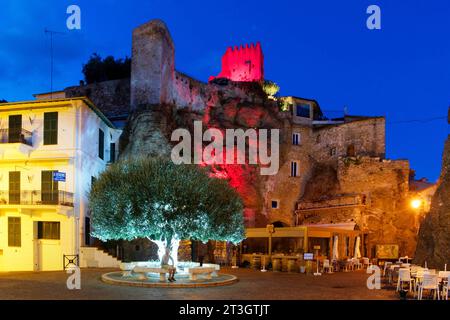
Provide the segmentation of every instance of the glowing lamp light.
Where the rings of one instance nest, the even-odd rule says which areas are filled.
[[[417,209],[419,209],[421,207],[422,203],[423,202],[419,199],[415,199],[411,201],[411,204],[412,208]]]

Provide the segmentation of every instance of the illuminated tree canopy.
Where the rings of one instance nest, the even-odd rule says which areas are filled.
[[[157,244],[161,252],[168,248],[176,260],[178,245],[180,240],[188,239],[199,240],[203,242],[210,240],[240,242],[244,237],[243,214],[243,204],[237,192],[224,180],[210,177],[205,169],[192,165],[176,165],[169,160],[145,158],[137,160],[127,160],[116,163],[103,172],[93,186],[89,197],[92,214],[92,235],[103,241],[112,240],[132,240],[138,238],[148,238]]]

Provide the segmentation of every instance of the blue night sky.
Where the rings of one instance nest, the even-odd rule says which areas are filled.
[[[387,156],[392,159],[409,159],[419,178],[426,177],[433,181],[439,177],[444,140],[449,132],[445,117],[450,103],[450,2],[446,0],[411,1],[403,0],[376,0],[256,1],[230,0],[224,1],[120,0],[39,0],[1,0],[0,8],[0,97],[9,101],[30,100],[33,93],[50,91],[50,39],[44,32],[45,28],[66,33],[55,37],[55,72],[54,89],[60,89],[77,84],[82,79],[81,66],[93,52],[120,57],[131,56],[131,32],[133,28],[153,18],[159,18],[167,22],[176,46],[176,69],[204,81],[220,72],[221,58],[227,46],[260,41],[265,55],[266,78],[277,82],[281,88],[281,94],[316,99],[328,117],[341,117],[345,105],[351,115],[383,115],[387,117]],[[66,28],[66,8],[72,4],[80,5],[82,12],[82,30],[70,31]],[[366,28],[366,8],[372,4],[380,5],[382,12],[382,30],[371,31]]]

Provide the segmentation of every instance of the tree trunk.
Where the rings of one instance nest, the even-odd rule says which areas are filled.
[[[178,250],[180,242],[180,240],[176,239],[172,239],[171,241],[165,240],[150,240],[153,242],[158,246],[158,254],[159,262],[161,263],[163,257],[167,249],[169,250],[169,254],[172,259],[173,259],[174,267],[177,267],[178,263]]]

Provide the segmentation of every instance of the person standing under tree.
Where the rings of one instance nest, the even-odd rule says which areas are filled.
[[[167,269],[169,273],[169,276],[168,281],[171,282],[176,281],[174,277],[176,271],[176,267],[174,265],[174,261],[170,254],[170,250],[167,248],[166,247],[165,253],[162,258],[161,261],[161,268],[163,269]],[[170,260],[171,264],[169,262]]]
[[[198,254],[200,266],[201,268],[203,265],[203,263],[204,259],[208,252],[207,246],[208,245],[201,242],[199,242],[198,249]]]

